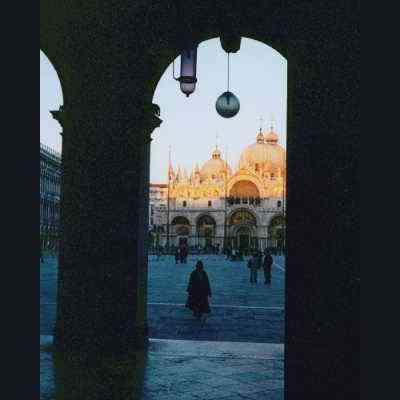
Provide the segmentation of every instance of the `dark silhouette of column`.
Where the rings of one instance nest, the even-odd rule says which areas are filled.
[[[110,103],[104,111],[97,114],[87,114],[88,109],[82,107],[73,111],[63,110],[63,168],[61,198],[60,227],[62,234],[60,245],[57,308],[57,318],[55,330],[55,344],[59,350],[80,355],[101,354],[125,354],[147,344],[146,307],[147,257],[146,243],[148,226],[148,198],[150,151],[150,133],[161,122],[150,107],[139,120],[132,112],[132,118],[119,114]]]

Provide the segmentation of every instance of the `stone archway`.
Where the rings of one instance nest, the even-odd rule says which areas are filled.
[[[191,227],[190,222],[185,216],[177,216],[172,219],[171,225],[173,229],[171,233],[174,239],[173,243],[176,247],[183,244],[188,245],[188,241],[190,236],[190,231]]]
[[[207,2],[195,0],[188,5],[181,0],[172,4],[149,0],[144,11],[141,2],[117,2],[100,8],[90,2],[83,8],[80,2],[65,4],[51,0],[42,0],[40,4],[41,47],[58,68],[65,98],[63,117],[63,200],[61,214],[63,233],[60,253],[59,284],[55,344],[59,350],[84,354],[125,354],[146,343],[146,297],[147,263],[146,258],[149,146],[150,134],[160,121],[151,102],[155,87],[163,71],[180,51],[209,38],[234,34],[252,38],[272,46],[288,59],[288,130],[287,237],[288,271],[286,309],[286,352],[290,361],[285,367],[290,385],[287,391],[288,399],[306,393],[310,399],[319,398],[321,393],[334,393],[340,396],[344,387],[350,392],[358,392],[358,370],[354,362],[359,351],[359,251],[354,248],[359,232],[359,128],[360,114],[356,112],[360,81],[357,56],[359,52],[358,3],[316,2],[268,2],[257,0],[243,7],[243,2]],[[337,298],[347,307],[337,307]],[[332,377],[333,370],[342,372]]]

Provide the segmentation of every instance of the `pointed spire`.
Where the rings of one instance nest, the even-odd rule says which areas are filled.
[[[262,134],[263,126],[263,121],[264,121],[263,117],[260,117],[259,120],[260,120],[260,124],[259,131],[256,137],[256,142],[261,144],[264,143],[265,139],[263,133]]]
[[[188,176],[187,169],[184,167],[183,166],[182,177],[183,181],[187,181],[188,180]]]
[[[259,132],[262,132],[263,128],[264,119],[261,115],[259,118],[260,123]]]
[[[171,145],[169,145],[168,162],[168,181],[170,181],[174,179],[174,171],[171,162]]]
[[[274,132],[275,128],[275,120],[273,115],[271,113],[270,122],[270,132]]]
[[[182,175],[182,173],[180,165],[178,163],[178,166],[176,174],[176,181],[181,181]]]

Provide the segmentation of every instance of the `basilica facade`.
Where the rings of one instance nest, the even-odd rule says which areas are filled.
[[[286,175],[286,151],[278,142],[278,136],[272,127],[266,132],[259,131],[254,142],[242,151],[238,166],[235,170],[224,160],[217,146],[213,151],[210,159],[201,166],[197,164],[190,173],[180,168],[174,169],[169,166],[169,184],[150,184],[150,229],[156,236],[155,244],[162,246],[177,246],[183,242],[192,248],[207,248],[211,247],[239,249],[247,251],[253,249],[284,248],[284,240]]]

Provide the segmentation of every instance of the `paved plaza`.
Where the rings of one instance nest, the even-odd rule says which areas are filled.
[[[97,397],[90,395],[65,394],[65,398],[143,400],[168,400],[172,399],[193,400],[264,400],[283,400],[284,314],[284,291],[285,265],[283,257],[274,257],[272,286],[264,285],[261,270],[257,285],[250,285],[246,262],[229,262],[222,256],[189,256],[187,264],[175,264],[174,258],[165,256],[157,261],[157,256],[150,256],[149,261],[148,304],[148,320],[151,340],[141,378],[131,378],[136,382],[142,382],[138,387],[129,388],[129,395]],[[46,349],[50,342],[55,319],[57,266],[56,259],[47,256],[40,268],[40,297],[41,307],[40,318],[41,340],[41,399],[55,399],[57,392],[52,353]],[[187,295],[186,291],[189,275],[198,259],[202,259],[209,277],[212,291],[211,314],[203,325],[192,316],[191,311],[184,307]],[[95,391],[98,383],[94,383],[89,392]],[[103,387],[103,392],[110,389]]]
[[[57,375],[52,352],[48,350],[52,340],[50,336],[41,336],[40,380],[41,400],[186,400],[283,400],[283,344],[277,344],[197,341],[151,339],[149,349],[141,361],[139,357],[134,365],[119,364],[102,368],[86,368],[79,370],[72,368],[63,368]]]
[[[284,343],[284,257],[274,257],[272,286],[264,285],[262,271],[259,271],[258,285],[250,285],[249,280],[249,272],[245,262],[229,262],[222,256],[189,256],[187,264],[176,264],[172,256],[165,256],[158,261],[154,255],[149,258],[148,317],[150,337],[164,339],[181,339],[243,341],[274,343]],[[209,276],[213,296],[210,300],[211,312],[204,325],[194,319],[189,309],[184,307],[187,297],[186,289],[190,272],[194,269],[195,261],[201,258],[205,264],[205,268]],[[40,325],[42,334],[51,335],[55,320],[57,267],[55,258],[46,258],[41,267],[41,277],[40,298],[41,302]]]

